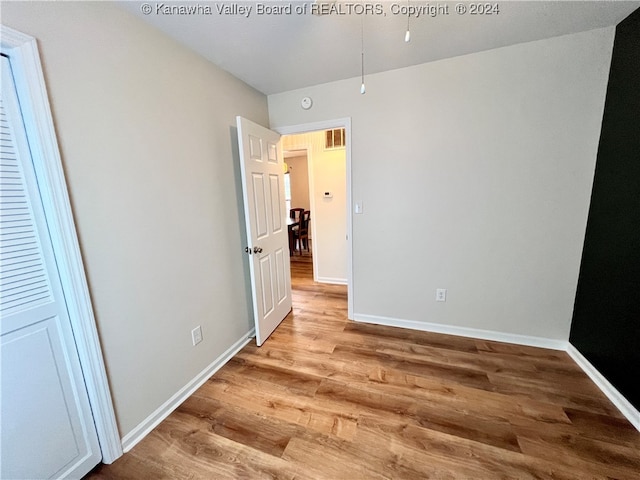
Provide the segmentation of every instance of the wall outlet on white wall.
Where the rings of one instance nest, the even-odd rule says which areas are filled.
[[[193,346],[194,346],[201,342],[203,338],[202,333],[201,326],[198,326],[191,331],[192,337],[192,342]]]
[[[446,295],[447,291],[448,290],[439,288],[437,289],[436,290],[436,301],[442,302],[446,302]]]

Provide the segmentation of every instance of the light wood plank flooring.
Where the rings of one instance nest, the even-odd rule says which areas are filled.
[[[111,466],[100,465],[86,478],[93,479],[472,479],[640,479],[640,435],[564,352],[356,323],[346,320],[346,287],[313,284],[309,255],[292,258],[294,310],[261,348],[249,344],[141,442]]]

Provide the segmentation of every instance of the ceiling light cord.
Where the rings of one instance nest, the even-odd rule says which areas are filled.
[[[364,79],[364,17],[365,16],[361,15],[361,82],[360,93],[365,95],[366,89]]]
[[[406,43],[410,42],[411,35],[410,30],[410,0],[407,0],[407,27],[405,35],[404,40]]]

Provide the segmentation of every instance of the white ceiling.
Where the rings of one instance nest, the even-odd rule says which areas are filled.
[[[640,1],[498,1],[499,13],[491,15],[459,15],[455,11],[456,2],[432,2],[405,0],[379,2],[384,13],[380,15],[333,14],[321,16],[306,14],[260,15],[256,14],[257,2],[228,1],[216,2],[201,0],[196,2],[122,2],[123,7],[258,90],[267,95],[352,77],[359,77],[361,72],[361,30],[364,29],[365,73],[375,73],[514,44],[615,25],[640,6]],[[410,17],[411,42],[404,43],[408,16],[391,13],[394,5],[413,5],[448,6],[449,15]],[[211,14],[173,15],[158,13],[162,6],[188,5],[211,8]],[[250,16],[219,14],[218,7],[252,6]],[[266,5],[288,6],[311,9],[311,1],[281,1],[277,2],[260,2]],[[337,8],[347,12],[348,5],[362,7],[362,2],[338,2]],[[141,12],[143,3],[151,5],[152,12],[146,15]]]

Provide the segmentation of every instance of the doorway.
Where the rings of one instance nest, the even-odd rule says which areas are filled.
[[[299,178],[302,169],[302,163],[306,157],[308,183],[309,209],[311,213],[311,221],[310,230],[311,244],[310,250],[312,259],[314,281],[320,283],[347,285],[348,299],[348,316],[352,318],[353,306],[352,284],[351,199],[351,133],[350,118],[274,129],[282,135],[282,150],[288,152],[286,162],[292,164],[294,177],[297,164]],[[327,143],[329,132],[338,131],[342,138],[341,142],[333,142],[339,135],[331,133],[332,142]],[[297,252],[294,252],[293,265]]]
[[[299,150],[284,150],[283,153],[285,164],[285,187],[286,211],[298,214],[295,216],[300,216],[300,212],[291,212],[291,208],[302,211],[311,211],[309,167],[308,158],[309,153],[307,149]],[[308,233],[309,241],[304,243],[305,248],[300,248],[299,242],[295,246],[296,248],[292,256],[292,260],[295,260],[297,256],[312,256],[312,248],[311,244],[312,232],[310,228]],[[281,138],[283,143],[291,143],[291,136]]]

